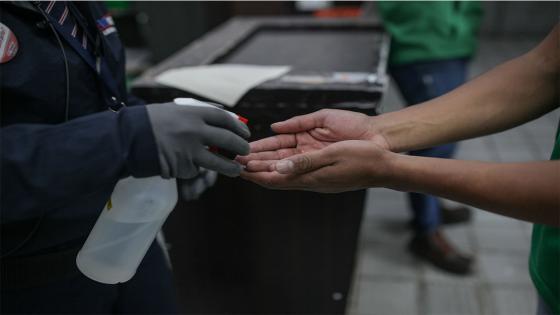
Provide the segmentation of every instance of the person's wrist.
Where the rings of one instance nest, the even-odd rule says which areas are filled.
[[[401,167],[403,162],[402,159],[403,155],[386,150],[383,150],[373,162],[368,165],[372,165],[369,170],[368,176],[371,180],[370,187],[382,187],[401,190],[397,188],[402,186],[401,180],[400,180],[402,171]]]
[[[399,155],[383,148],[376,144],[371,144],[372,151],[368,152],[366,157],[362,165],[366,166],[362,174],[366,184],[365,187],[390,187],[394,181],[394,169],[396,168],[395,161]]]
[[[370,141],[388,151],[392,151],[390,143],[385,135],[384,131],[384,127],[383,118],[380,116],[370,116],[368,124],[368,131],[366,137],[368,141]]]
[[[414,161],[415,157],[405,154],[392,152],[388,152],[391,154],[386,159],[385,165],[385,169],[387,173],[387,179],[384,187],[389,188],[395,190],[406,192],[411,191],[411,183],[410,181],[412,177],[411,170],[413,169]]]
[[[161,173],[161,169],[158,152],[158,148],[153,130],[152,123],[147,112],[147,106],[140,105],[138,106],[124,108],[118,113],[120,122],[121,130],[121,138],[128,150],[126,162],[127,175],[132,175],[136,177],[144,177],[157,175]]]

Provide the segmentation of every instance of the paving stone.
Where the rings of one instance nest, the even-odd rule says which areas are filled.
[[[538,160],[531,151],[524,148],[516,147],[511,148],[503,148],[499,149],[500,161],[503,162],[528,162]]]
[[[522,134],[526,138],[527,146],[534,160],[546,160],[549,156],[549,150],[551,150],[553,140],[551,136],[543,137],[541,138],[550,138],[546,142],[539,139],[535,136],[533,131],[528,128],[524,127],[520,127]]]
[[[492,285],[501,285],[505,284],[510,285],[529,285],[531,282],[529,275],[528,264],[528,256],[524,255],[518,255],[490,253],[485,253],[478,257],[479,265],[481,271],[486,280]]]
[[[424,302],[426,305],[422,308],[425,309],[425,314],[436,315],[447,315],[452,314],[456,315],[465,314],[480,314],[480,304],[477,293],[477,286],[474,284],[459,283],[455,284],[447,283],[428,283],[426,286],[426,298]]]
[[[503,228],[518,228],[522,221],[493,213],[479,209],[474,208],[475,210],[476,216],[474,217],[473,224],[477,226],[487,226]]]
[[[481,138],[486,146],[487,148],[487,153],[490,157],[490,160],[495,162],[499,162],[501,161],[501,157],[499,151],[498,152],[498,147],[495,140],[493,136],[486,136],[482,138]]]
[[[364,216],[367,218],[371,218],[378,219],[385,218],[399,220],[408,220],[410,217],[409,207],[404,194],[401,192],[384,189],[369,189],[366,198],[365,212]]]
[[[537,303],[536,290],[531,286],[518,286],[514,287],[504,287],[490,288],[491,292],[490,297],[492,298],[493,310],[492,314],[501,315],[531,315],[536,314]]]
[[[433,283],[444,283],[456,285],[472,285],[484,282],[484,278],[483,274],[479,271],[479,265],[476,260],[473,269],[474,269],[472,274],[467,276],[456,275],[439,269],[432,266],[427,263],[423,263],[421,268],[422,272],[421,280]]]
[[[356,265],[356,272],[355,270],[354,275],[348,294],[348,298],[346,308],[346,312],[344,312],[348,315],[356,315],[358,314],[354,311],[357,309],[357,303],[359,295],[359,285],[361,277],[358,273],[359,269],[360,269],[359,264],[358,262]]]
[[[526,139],[522,136],[521,131],[521,127],[515,127],[517,128],[510,129],[493,135],[494,139],[500,144],[504,145],[504,147],[513,146],[524,146],[526,143]]]
[[[360,276],[366,277],[369,279],[406,279],[413,280],[417,279],[419,267],[414,258],[406,251],[404,246],[398,246],[388,243],[373,243],[369,242],[362,245],[360,257],[360,267],[359,271]]]
[[[384,315],[417,315],[419,310],[417,303],[418,299],[418,287],[416,281],[372,281],[364,280],[359,283],[358,299],[355,308],[352,309],[353,314]]]
[[[521,224],[522,228],[526,234],[529,239],[531,239],[532,235],[533,228],[533,224],[526,222],[522,222]]]
[[[534,149],[527,139],[518,128],[514,128],[514,129],[490,136],[493,138],[497,148],[498,153],[502,162],[530,161],[537,159],[533,153]]]
[[[549,119],[552,124],[557,125],[560,121],[560,109],[557,109],[546,115]]]
[[[412,233],[404,219],[393,220],[387,219],[370,219],[362,221],[361,232],[361,241],[365,243],[377,243],[386,244],[400,248],[403,250],[411,237]]]
[[[521,224],[516,228],[484,227],[480,226],[474,227],[474,234],[480,250],[497,253],[504,252],[508,253],[509,252],[516,253],[522,255],[528,255],[530,246],[530,238],[528,237],[526,232]]]
[[[489,161],[493,160],[491,154],[489,154],[487,146],[482,138],[478,138],[470,140],[463,141],[459,144],[457,152],[455,156],[456,159],[472,160]]]

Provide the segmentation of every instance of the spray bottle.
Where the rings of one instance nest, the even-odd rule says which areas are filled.
[[[158,176],[146,178],[138,178],[130,177],[120,180],[116,185],[109,201],[102,211],[88,238],[76,258],[77,267],[82,273],[93,280],[103,283],[110,284],[122,283],[131,279],[135,273],[139,265],[168,216],[174,208],[178,199],[176,179],[164,179]],[[180,98],[175,100],[176,104],[186,106],[214,107],[215,106],[193,99]],[[228,113],[247,124],[247,120],[233,113]],[[208,148],[214,152],[218,152],[213,148]]]

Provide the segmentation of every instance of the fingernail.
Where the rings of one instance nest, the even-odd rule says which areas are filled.
[[[282,160],[284,161],[280,161],[275,164],[276,171],[280,173],[287,174],[292,172],[294,168],[294,164],[292,161],[288,160]]]

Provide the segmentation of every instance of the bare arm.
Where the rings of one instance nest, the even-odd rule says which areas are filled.
[[[240,162],[247,165],[249,171],[264,171],[274,162],[294,154],[319,149],[338,141],[351,140],[364,140],[369,141],[394,152],[402,152],[484,135],[504,130],[534,119],[560,106],[560,25],[557,25],[541,43],[528,53],[503,64],[443,96],[418,105],[394,112],[372,117],[352,112],[328,109],[297,117],[273,124],[272,128],[278,135],[251,143],[251,155],[239,158]]]
[[[513,127],[542,115],[559,105],[560,78],[560,26],[556,26],[543,42],[529,53],[502,65],[457,89],[445,95],[420,105],[375,117],[368,117],[360,114],[330,110],[322,111],[281,122],[271,126],[279,135],[251,143],[252,153],[240,161],[248,166],[241,176],[266,187],[281,189],[298,189],[325,192],[338,192],[370,187],[386,187],[401,190],[422,192],[442,196],[497,213],[533,222],[560,226],[560,161],[517,163],[491,163],[425,158],[400,155],[392,152],[405,151],[487,134]]]
[[[560,25],[557,25],[539,45],[529,52],[497,67],[451,92],[430,101],[398,111],[371,118],[372,134],[381,134],[391,151],[401,152],[484,135],[508,129],[536,118],[552,110],[559,105],[560,78]]]
[[[392,188],[400,190],[421,192],[440,196],[467,204],[499,214],[531,222],[560,226],[560,161],[548,161],[517,163],[493,163],[417,157],[402,155],[396,155],[391,163],[392,174],[390,180]]]
[[[413,191],[436,195],[468,204],[496,213],[532,222],[560,226],[560,161],[548,161],[517,163],[494,163],[409,156],[391,152],[369,141],[357,140],[349,140],[335,143],[322,149],[291,156],[279,162],[269,165],[268,169],[255,172],[243,172],[241,176],[263,186],[278,189],[298,189],[332,193],[374,187],[385,187],[405,191]]]

